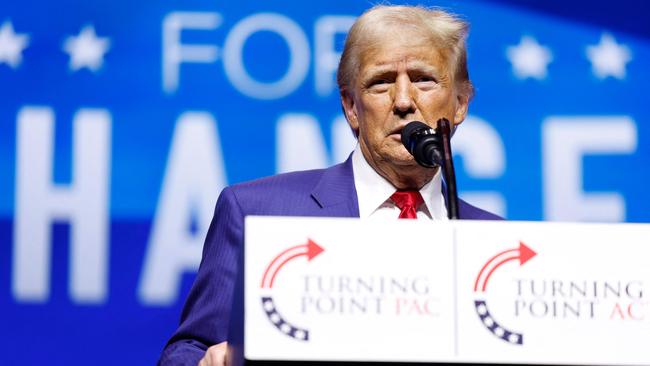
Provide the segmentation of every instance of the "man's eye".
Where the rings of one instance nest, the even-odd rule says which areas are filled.
[[[414,82],[436,82],[436,81],[433,77],[427,76],[420,76],[416,78]]]
[[[389,81],[385,79],[378,79],[371,81],[369,85],[371,86],[387,84],[389,83]]]
[[[380,78],[382,79],[374,79],[367,83],[367,87],[366,87],[369,91],[376,92],[384,92],[388,90],[392,82],[390,79]]]

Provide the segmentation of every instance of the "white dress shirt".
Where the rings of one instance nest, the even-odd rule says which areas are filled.
[[[374,170],[368,163],[362,153],[358,143],[352,155],[353,176],[358,199],[360,218],[368,218],[384,220],[391,219],[398,219],[400,210],[389,197],[397,190],[392,184]],[[423,198],[425,204],[420,206],[417,211],[417,215],[418,219],[440,220],[448,220],[446,207],[442,192],[440,168],[430,182],[424,185],[419,191]]]

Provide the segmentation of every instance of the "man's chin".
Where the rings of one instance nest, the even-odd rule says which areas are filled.
[[[407,169],[414,169],[420,167],[412,156],[400,142],[399,145],[395,144],[391,144],[391,146],[383,146],[383,148],[378,150],[376,154],[373,154],[376,162],[381,165],[388,165],[392,166],[396,169],[402,170]]]
[[[403,149],[403,153],[401,150],[399,153],[393,154],[389,162],[394,165],[402,167],[415,167],[419,166],[412,155],[405,149]]]

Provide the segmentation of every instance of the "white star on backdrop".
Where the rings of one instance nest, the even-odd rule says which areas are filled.
[[[508,47],[506,51],[506,55],[512,65],[513,72],[518,79],[534,78],[541,80],[545,79],[547,75],[547,66],[553,59],[551,51],[546,47],[540,45],[534,37],[526,36],[522,36],[520,43],[518,45]]]
[[[104,56],[110,47],[110,39],[101,37],[97,37],[93,25],[88,25],[81,30],[78,36],[69,36],[64,43],[64,50],[70,55],[69,70],[76,71],[84,67],[96,72],[103,66]]]
[[[599,44],[586,47],[586,54],[592,65],[592,71],[600,80],[610,76],[620,79],[625,79],[626,73],[626,65],[632,58],[631,53],[628,47],[617,43],[613,36],[607,33],[603,33]]]
[[[5,21],[0,29],[0,64],[5,63],[15,69],[22,63],[22,53],[29,43],[29,36],[26,34],[16,34],[10,21]]]

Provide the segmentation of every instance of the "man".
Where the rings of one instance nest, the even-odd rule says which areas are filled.
[[[364,13],[355,23],[348,34],[338,70],[338,81],[344,114],[358,139],[358,146],[347,161],[327,169],[290,173],[241,184],[224,189],[217,203],[214,218],[208,233],[198,274],[183,311],[180,326],[166,347],[160,361],[162,365],[205,365],[222,365],[226,356],[226,344],[237,265],[243,241],[243,219],[248,215],[323,216],[392,219],[403,217],[442,220],[447,219],[439,170],[420,167],[401,144],[400,132],[409,121],[419,120],[432,126],[441,118],[447,118],[455,127],[464,120],[473,89],[467,71],[465,43],[467,24],[447,12],[407,6],[378,6]],[[494,215],[459,201],[459,213],[461,219],[498,219]]]

